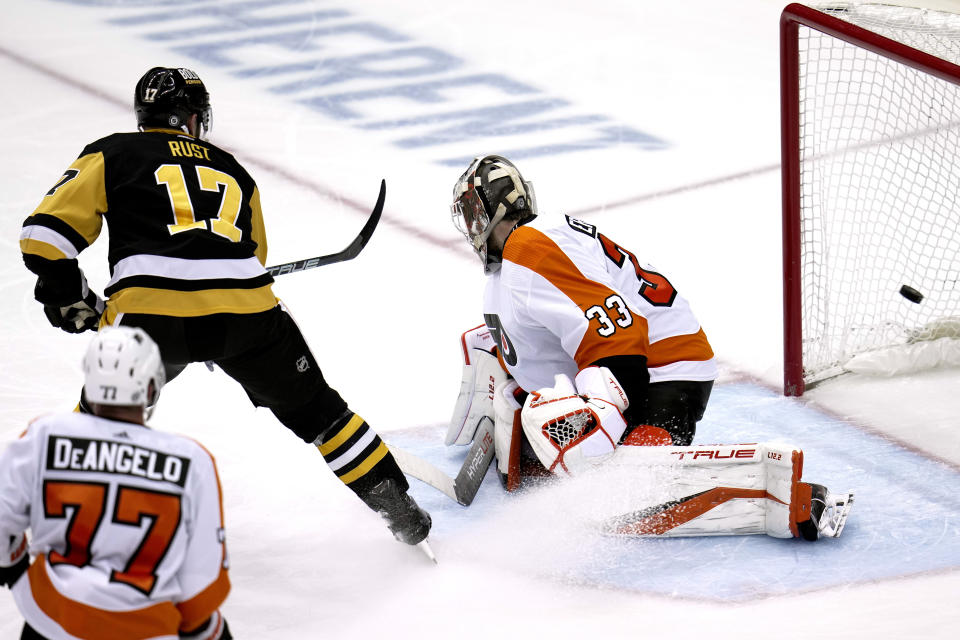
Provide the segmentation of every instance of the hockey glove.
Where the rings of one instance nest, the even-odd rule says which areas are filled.
[[[494,422],[494,393],[496,388],[511,378],[498,361],[494,340],[484,325],[463,333],[461,342],[464,363],[462,373],[461,388],[445,439],[446,445],[467,445],[471,443],[479,425],[485,417]]]
[[[555,375],[555,385],[531,393],[526,399],[521,415],[523,431],[540,461],[550,471],[572,474],[608,459],[615,449],[626,427],[622,412],[628,405],[626,397],[616,380],[606,367],[590,367],[577,374],[577,386],[564,374]],[[583,387],[582,393],[578,393],[579,387]]]
[[[29,565],[28,545],[26,535],[22,533],[16,536],[11,536],[9,542],[6,553],[0,559],[0,584],[11,587],[27,569]]]
[[[105,306],[103,300],[89,289],[83,273],[79,269],[66,281],[39,277],[35,289],[35,299],[44,304],[44,313],[51,325],[69,333],[78,333],[97,328]]]
[[[197,628],[188,631],[180,630],[178,635],[181,640],[232,640],[233,637],[228,626],[226,619],[222,616],[221,612],[217,610]]]

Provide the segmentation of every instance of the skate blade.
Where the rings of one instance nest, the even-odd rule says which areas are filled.
[[[434,564],[438,564],[437,558],[431,548],[427,539],[425,539],[416,545]]]
[[[831,494],[827,496],[825,500],[826,506],[821,521],[820,535],[823,537],[839,537],[842,532],[846,522],[854,500],[854,493],[848,493],[846,494]]]

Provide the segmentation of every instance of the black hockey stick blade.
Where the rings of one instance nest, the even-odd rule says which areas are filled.
[[[481,421],[475,434],[473,443],[468,452],[463,466],[454,481],[454,489],[457,501],[462,505],[469,506],[476,495],[494,456],[493,422],[489,417],[485,417]]]
[[[429,462],[404,450],[391,446],[390,451],[403,472],[418,479],[440,491],[463,506],[469,506],[475,498],[487,470],[494,456],[493,421],[487,417],[481,421],[462,467],[454,479]]]
[[[335,253],[267,267],[268,273],[274,277],[353,259],[357,256],[369,241],[381,217],[385,199],[386,181],[382,178],[377,201],[367,221],[356,238],[342,251]]]

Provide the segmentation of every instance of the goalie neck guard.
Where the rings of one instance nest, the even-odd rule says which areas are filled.
[[[524,180],[515,165],[502,156],[489,155],[475,158],[471,164],[454,186],[451,213],[454,225],[465,236],[484,265],[485,273],[492,273],[499,269],[501,256],[490,253],[487,245],[488,239],[494,228],[500,221],[508,217],[518,220],[518,224],[523,224],[533,219],[537,213],[535,194],[531,183]]]

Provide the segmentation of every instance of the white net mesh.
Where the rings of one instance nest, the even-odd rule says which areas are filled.
[[[544,433],[563,451],[573,442],[593,429],[594,424],[593,414],[584,409],[573,412],[550,421],[543,426]]]
[[[801,226],[802,336],[804,377],[808,384],[840,372],[843,362],[859,353],[923,338],[923,327],[938,318],[960,314],[960,86],[806,27],[800,26]],[[954,63],[960,63],[960,16],[944,12],[873,4],[847,5],[838,9],[836,4],[819,10]],[[898,293],[905,284],[924,294],[921,304],[912,303]]]

